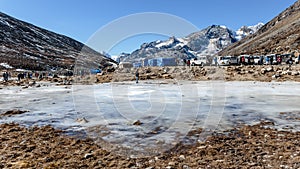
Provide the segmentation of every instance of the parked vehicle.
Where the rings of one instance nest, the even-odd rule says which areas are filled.
[[[200,57],[192,59],[190,62],[191,64],[191,66],[203,66],[207,64],[207,57],[205,56],[200,56]]]
[[[255,63],[254,60],[254,56],[249,55],[249,57],[245,60],[249,60],[247,62],[248,65],[253,65]]]
[[[295,64],[299,64],[300,58],[300,54],[295,60]]]
[[[254,56],[254,64],[257,65],[262,65],[264,60],[263,57],[264,56]]]
[[[247,65],[251,65],[255,64],[254,57],[255,56],[247,55],[241,55],[237,58],[239,58],[240,64]]]
[[[230,56],[222,56],[218,58],[218,64],[219,66],[223,66],[230,65]]]
[[[272,54],[265,56],[266,64],[265,62],[266,65],[271,64],[269,65],[274,65],[278,64],[277,59],[278,61],[277,57],[280,55],[275,54]]]
[[[293,55],[291,54],[281,54],[280,57],[281,55],[281,59],[282,63],[286,63],[288,61],[286,60],[290,60],[288,59]]]
[[[229,62],[230,65],[238,65],[239,63],[239,58],[236,56],[229,56],[230,59]]]

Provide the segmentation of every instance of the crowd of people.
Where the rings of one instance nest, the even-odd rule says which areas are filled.
[[[51,73],[39,72],[12,72],[4,71],[2,75],[3,79],[3,81],[7,82],[8,81],[9,81],[13,76],[17,78],[17,81],[21,81],[23,79],[37,79],[41,80],[45,77],[52,76],[52,74]]]

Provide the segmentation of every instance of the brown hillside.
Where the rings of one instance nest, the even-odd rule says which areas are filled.
[[[21,69],[36,70],[69,69],[73,67],[75,63],[78,65],[89,65],[87,66],[96,65],[93,67],[100,67],[102,68],[109,64],[114,62],[112,59],[108,58],[86,46],[84,44],[66,36],[58,34],[22,21],[0,12],[0,63],[5,63],[16,69],[21,68]],[[6,68],[0,65],[0,70]]]
[[[230,55],[251,54],[258,54],[281,53],[289,53],[294,52],[299,50],[300,46],[300,1],[298,1],[281,13],[276,17],[270,21],[254,34],[249,36],[221,51],[218,55]]]

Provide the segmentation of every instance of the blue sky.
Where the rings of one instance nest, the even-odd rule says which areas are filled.
[[[236,30],[244,25],[254,25],[260,22],[266,23],[295,2],[296,0],[207,0],[129,0],[41,0],[0,0],[0,11],[24,21],[31,23],[35,25],[73,38],[81,42],[86,43],[95,32],[106,25],[119,18],[137,13],[150,12],[158,12],[170,14],[184,19],[191,23],[201,30],[212,24],[225,25],[231,29]],[[130,52],[134,49],[138,48],[143,41],[149,42],[153,40],[166,38],[164,35],[153,35],[139,36],[128,38],[111,49],[110,53],[115,54],[122,51],[126,52]]]

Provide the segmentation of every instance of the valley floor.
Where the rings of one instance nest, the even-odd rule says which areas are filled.
[[[218,67],[190,67],[139,68],[141,82],[137,85],[133,82],[136,69],[120,69],[112,73],[104,73],[95,77],[87,77],[70,79],[66,78],[46,79],[42,81],[30,80],[0,82],[1,99],[0,104],[0,168],[145,168],[149,169],[164,168],[290,168],[300,168],[300,115],[297,102],[297,94],[300,78],[300,65],[268,66],[240,66]],[[172,92],[177,87],[199,85],[208,90],[206,82],[211,80],[226,81],[226,94],[229,94],[225,108],[229,109],[228,114],[224,113],[223,118],[227,117],[227,121],[220,125],[224,127],[229,122],[235,123],[234,127],[213,132],[204,140],[195,141],[203,132],[201,127],[197,126],[192,128],[186,135],[182,142],[177,142],[169,149],[155,155],[147,156],[140,156],[132,155],[130,151],[120,154],[95,140],[90,134],[88,130],[79,130],[71,134],[67,126],[60,127],[62,124],[73,125],[78,122],[83,126],[91,124],[93,120],[82,118],[76,119],[72,115],[70,122],[65,118],[78,112],[73,108],[74,90],[82,91],[77,93],[81,102],[87,99],[80,97],[85,94],[91,96],[81,88],[72,88],[72,83],[86,84],[98,82],[98,86],[90,85],[95,96],[91,99],[98,101],[100,105],[105,106],[109,101],[110,93],[98,89],[110,89],[114,87],[115,91],[121,91],[125,89],[132,89],[128,98],[135,100],[140,105],[147,105],[142,102],[144,93],[150,91],[154,93],[151,97],[156,97],[155,90],[158,86],[168,89],[167,98],[173,108],[177,105],[169,98],[181,97],[187,100],[196,99],[186,94]],[[150,116],[130,124],[115,121],[117,117],[113,114],[106,119],[108,124],[122,132],[132,131],[137,132],[143,127],[144,123]],[[150,132],[151,136],[168,131],[158,128]],[[209,97],[211,93],[204,92],[202,103],[210,102]],[[115,98],[124,98],[120,92],[116,92]],[[137,135],[141,141],[150,135]],[[153,124],[168,122],[155,119]],[[239,89],[236,94],[235,86],[246,87]],[[103,133],[103,138],[111,133]],[[298,81],[296,82],[282,82],[280,81]],[[108,128],[100,128],[105,132]],[[250,82],[235,82],[237,81],[252,81]],[[67,111],[61,113],[62,109]],[[249,100],[253,100],[252,104]]]

